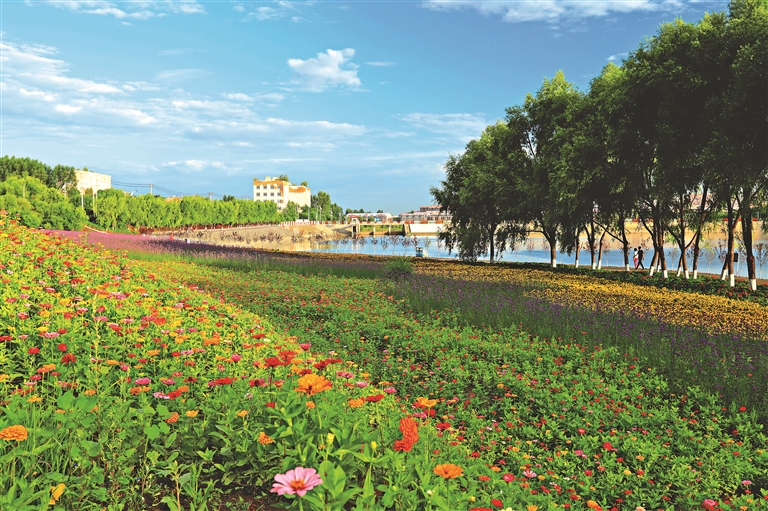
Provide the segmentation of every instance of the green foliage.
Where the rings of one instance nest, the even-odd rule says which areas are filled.
[[[463,154],[448,158],[443,186],[430,190],[436,201],[453,216],[453,222],[440,236],[450,250],[457,245],[460,257],[470,261],[485,253],[505,249],[505,241],[528,236],[520,226],[542,233],[549,245],[553,265],[557,247],[569,252],[582,249],[583,233],[593,262],[606,236],[619,241],[627,255],[628,243],[624,220],[638,217],[651,240],[666,278],[667,264],[663,245],[668,236],[678,246],[679,263],[687,273],[686,249],[693,248],[696,269],[700,236],[717,208],[727,208],[728,268],[733,276],[734,232],[739,216],[749,276],[755,278],[752,226],[756,210],[764,210],[768,196],[768,154],[765,150],[768,126],[768,3],[761,0],[739,0],[731,2],[727,13],[706,14],[698,23],[673,22],[663,24],[655,36],[647,39],[618,66],[609,63],[583,95],[558,72],[520,105],[507,108],[506,125],[489,126],[478,139],[469,143]],[[701,198],[701,206],[693,207],[697,193]]]
[[[70,166],[58,165],[51,167],[39,161],[28,158],[21,158],[5,155],[0,160],[0,181],[4,181],[13,176],[26,176],[35,178],[45,183],[48,186],[60,190],[65,187],[67,188],[74,187],[76,183],[75,173],[74,175],[75,168]]]
[[[78,207],[73,206],[67,199],[62,192],[50,188],[35,177],[23,176],[11,176],[0,182],[0,210],[4,210],[13,215],[18,215],[21,224],[30,227],[43,227],[48,229],[79,230],[87,220],[86,214]]]

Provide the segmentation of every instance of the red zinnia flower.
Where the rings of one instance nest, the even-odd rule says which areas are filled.
[[[57,347],[60,351],[65,352],[67,351],[67,345],[63,343],[61,343],[57,345]]]

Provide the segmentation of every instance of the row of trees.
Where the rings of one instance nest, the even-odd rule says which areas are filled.
[[[148,194],[134,197],[116,189],[98,191],[95,202],[86,194],[88,200],[84,207],[98,225],[108,229],[119,229],[129,227],[169,228],[222,225],[235,225],[265,223],[275,223],[283,220],[283,216],[277,211],[277,205],[273,202],[258,202],[240,199],[214,201],[198,196],[187,196],[180,199],[171,199]],[[78,194],[73,199],[79,203],[82,197]]]
[[[722,213],[726,225],[728,253],[722,275],[735,279],[733,262],[735,230],[740,221],[750,281],[755,289],[755,260],[752,251],[753,217],[765,206],[768,185],[768,1],[764,0],[733,0],[727,13],[708,14],[695,24],[678,21],[662,25],[656,36],[643,42],[619,67],[609,62],[584,93],[571,85],[560,71],[520,105],[506,109],[506,120],[486,128],[479,139],[469,142],[464,153],[450,157],[445,166],[446,176],[440,187],[430,189],[435,201],[453,215],[452,225],[440,235],[448,248],[457,247],[461,258],[474,259],[490,250],[491,260],[511,242],[524,240],[530,232],[540,232],[549,244],[552,266],[556,266],[557,247],[577,256],[584,236],[593,262],[605,236],[618,240],[623,247],[625,267],[629,269],[629,244],[624,220],[637,217],[650,236],[654,250],[651,274],[658,265],[667,277],[667,264],[662,244],[670,238],[682,254],[678,263],[688,278],[689,270],[684,253],[693,249],[693,272],[696,277],[702,230]]]
[[[50,187],[37,178],[24,175],[11,175],[0,182],[0,209],[17,216],[22,224],[27,226],[61,230],[79,230],[88,220],[86,213],[79,207],[73,205],[61,191]]]
[[[76,183],[75,168],[70,166],[58,165],[52,167],[37,160],[5,155],[0,160],[0,182],[5,181],[13,176],[22,177],[26,176],[35,178],[51,188],[62,190],[70,187],[74,187]],[[83,170],[88,171],[85,167]]]
[[[116,189],[102,190],[95,194],[89,189],[82,195],[76,188],[75,168],[61,165],[53,167],[34,159],[5,156],[0,159],[0,208],[18,216],[23,225],[56,229],[79,230],[88,220],[106,229],[144,228],[169,228],[221,225],[264,224],[300,219],[319,220],[337,220],[344,217],[342,208],[331,201],[330,194],[321,191],[311,197],[311,205],[299,207],[290,201],[283,212],[278,212],[276,203],[241,200],[227,194],[220,202],[197,196],[188,196],[181,199],[169,199],[154,195],[133,196]],[[288,177],[283,175],[278,178],[288,181]]]

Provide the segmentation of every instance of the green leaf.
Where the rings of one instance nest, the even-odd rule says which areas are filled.
[[[96,457],[101,451],[101,445],[97,442],[88,441],[84,441],[83,446],[86,452],[89,457]]]
[[[75,397],[71,390],[66,392],[57,399],[57,406],[62,409],[68,410],[72,409],[75,402]]]
[[[160,435],[160,429],[159,427],[153,424],[151,425],[145,425],[144,430],[144,432],[152,442],[154,440]]]

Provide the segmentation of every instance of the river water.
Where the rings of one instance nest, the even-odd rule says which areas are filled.
[[[351,239],[343,243],[313,244],[306,243],[296,244],[290,250],[330,253],[357,254],[415,257],[417,251],[413,245],[404,246],[398,243],[394,248],[390,242],[385,250],[382,243],[383,238],[377,238],[378,243],[372,244],[370,238],[364,238],[366,243],[352,243]],[[544,250],[539,242],[519,246],[513,251],[505,250],[501,257],[496,257],[496,261],[509,262],[527,262],[550,263],[549,250]],[[450,254],[443,244],[437,243],[437,236],[425,236],[417,238],[424,257],[457,259],[458,255],[456,249]],[[717,248],[702,251],[699,262],[699,273],[719,273],[722,263],[717,254]],[[603,255],[603,267],[624,267],[622,251],[616,246],[611,246]],[[676,272],[679,249],[672,246],[665,246],[669,272]],[[558,252],[557,257],[558,264],[574,265],[575,255]],[[588,251],[581,250],[578,263],[582,266],[590,266],[590,255]],[[746,267],[741,257],[739,263],[735,265],[737,276],[746,276]],[[645,249],[644,263],[647,268],[653,256],[653,249]],[[758,278],[764,278],[768,271],[768,264],[761,269],[757,268]],[[488,261],[488,255],[477,260]],[[689,269],[692,265],[692,258],[688,258]],[[632,253],[630,253],[630,265],[632,265]]]

